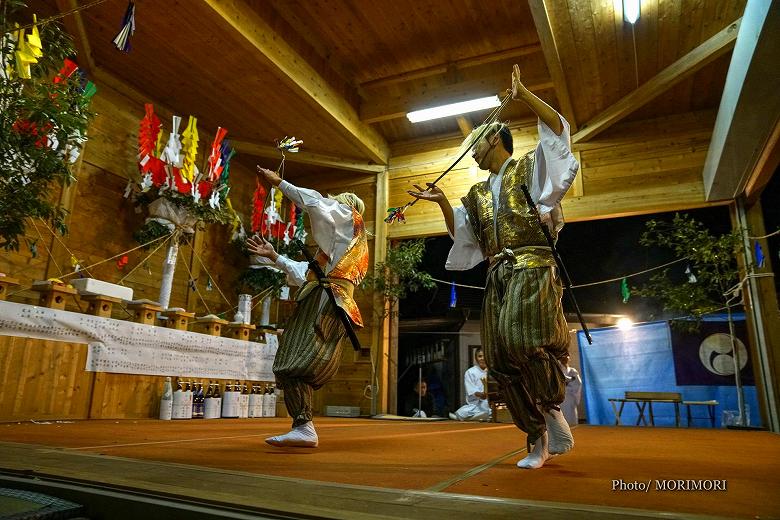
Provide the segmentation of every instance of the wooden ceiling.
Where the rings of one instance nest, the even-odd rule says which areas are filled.
[[[480,123],[486,113],[474,113],[459,122],[452,117],[413,125],[403,116],[410,110],[502,92],[510,86],[511,63],[519,63],[528,86],[571,120],[576,140],[587,140],[621,119],[640,120],[718,107],[735,31],[726,29],[741,17],[745,0],[642,0],[642,15],[635,27],[622,21],[621,0],[499,0],[485,1],[403,0],[142,0],[137,2],[136,29],[130,53],[121,53],[110,44],[127,5],[124,0],[109,0],[62,20],[76,39],[80,63],[95,74],[129,86],[182,115],[194,114],[206,130],[226,126],[244,154],[274,157],[273,140],[292,134],[304,140],[304,162],[369,171],[387,162],[392,145],[409,141],[434,140],[460,133],[465,125]],[[525,122],[531,115],[521,103],[513,103],[501,114],[502,119]],[[46,0],[41,10],[67,10],[85,0]]]

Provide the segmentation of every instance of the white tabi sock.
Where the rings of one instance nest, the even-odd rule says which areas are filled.
[[[517,462],[517,466],[522,469],[536,469],[541,468],[549,457],[548,448],[548,434],[545,432],[535,443],[531,452],[524,458]]]
[[[286,434],[278,436],[270,437],[265,440],[268,444],[279,447],[309,447],[314,448],[318,446],[318,437],[312,422],[310,421],[302,425],[295,427]]]
[[[551,410],[544,414],[547,430],[549,434],[549,443],[548,447],[550,455],[556,455],[565,454],[573,448],[574,444],[574,440],[569,426],[562,412],[555,410]]]

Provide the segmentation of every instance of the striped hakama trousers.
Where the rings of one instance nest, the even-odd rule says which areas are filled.
[[[313,391],[320,388],[337,372],[342,354],[341,340],[345,335],[345,331],[322,287],[318,286],[297,303],[296,309],[280,338],[280,344],[274,362],[273,369],[277,383],[284,393],[284,401],[288,412],[293,419],[293,428],[312,420],[312,401]]]
[[[517,268],[511,261],[505,260],[492,265],[488,272],[483,304],[481,334],[484,353],[490,373],[497,381],[504,395],[514,423],[527,434],[529,444],[539,438],[546,430],[543,412],[557,407],[565,399],[565,379],[559,360],[568,350],[569,334],[561,300],[563,291],[556,267]]]

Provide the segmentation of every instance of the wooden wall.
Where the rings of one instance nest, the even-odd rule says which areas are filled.
[[[566,220],[579,221],[687,209],[729,202],[706,202],[703,196],[702,172],[715,117],[712,111],[704,111],[644,121],[619,124],[592,141],[575,145],[573,150],[579,159],[581,167],[574,185],[562,203]],[[394,147],[389,169],[389,207],[401,206],[411,199],[405,190],[414,189],[412,185],[432,181],[455,160],[462,137],[454,136],[434,143],[403,143]],[[394,239],[441,234],[446,232],[438,206],[422,201],[406,210],[407,223],[390,225],[387,236]],[[460,199],[474,183],[486,178],[487,174],[477,168],[470,156],[466,156],[439,184],[448,196],[452,205],[460,205]],[[515,158],[537,145],[536,125],[513,128]]]

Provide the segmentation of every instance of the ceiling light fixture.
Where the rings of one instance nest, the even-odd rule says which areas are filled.
[[[500,106],[501,103],[497,95],[487,97],[425,109],[414,111],[407,113],[407,117],[410,122],[414,123],[471,112],[493,108]]]
[[[641,12],[640,4],[640,0],[622,0],[623,8],[623,16],[625,21],[633,25],[640,17]]]

